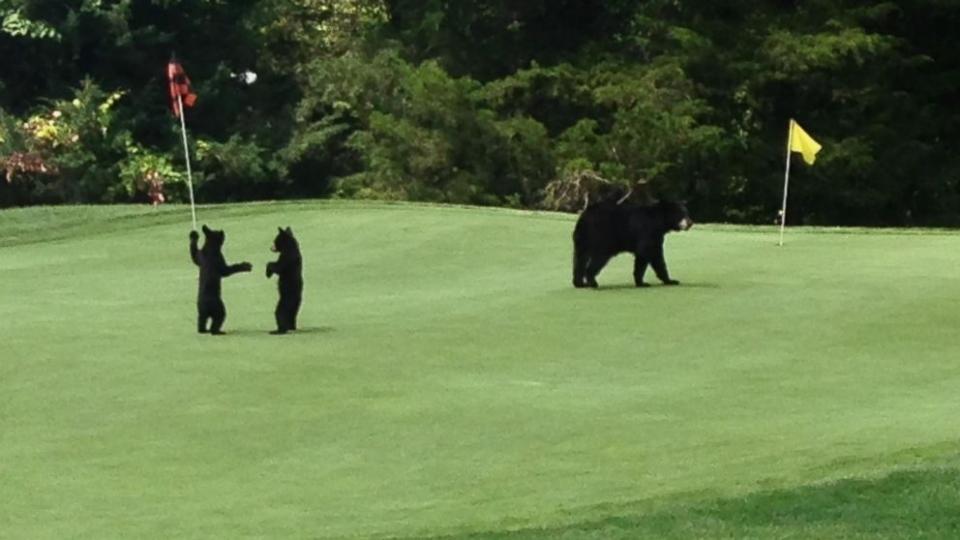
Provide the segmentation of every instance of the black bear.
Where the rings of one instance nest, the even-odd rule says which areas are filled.
[[[226,309],[221,297],[221,279],[235,273],[251,271],[252,265],[248,262],[231,265],[227,265],[222,250],[225,239],[224,231],[214,231],[203,225],[202,229],[204,233],[205,239],[203,247],[199,249],[197,245],[199,234],[195,231],[190,232],[190,252],[193,262],[200,268],[197,304],[198,312],[198,332],[219,335],[223,334],[222,326],[226,317]],[[208,330],[207,326],[208,319],[211,323]]]
[[[277,329],[271,334],[284,334],[289,331],[297,329],[296,319],[302,300],[303,281],[302,274],[302,258],[298,243],[290,227],[284,229],[279,227],[271,251],[280,253],[277,261],[269,262],[266,267],[266,275],[268,279],[274,274],[278,275],[279,302],[276,307],[275,314]]]
[[[642,280],[648,264],[653,267],[657,277],[666,285],[676,285],[680,283],[670,278],[664,258],[663,245],[665,235],[672,230],[680,231],[689,229],[693,224],[684,205],[671,202],[662,201],[648,207],[626,202],[619,204],[614,201],[605,201],[588,206],[580,216],[574,230],[573,286],[578,287],[597,287],[596,276],[613,256],[623,252],[630,252],[635,255],[634,270],[634,280],[637,287],[649,286]]]

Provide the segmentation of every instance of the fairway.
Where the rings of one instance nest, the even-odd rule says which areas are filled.
[[[322,202],[249,204],[199,208],[200,222],[225,229],[227,262],[252,261],[254,272],[225,278],[226,337],[195,334],[196,271],[188,254],[189,211],[181,207],[66,207],[0,211],[0,538],[279,538],[467,536],[518,537],[956,537],[960,528],[960,367],[956,333],[960,323],[960,235],[941,231],[790,230],[781,249],[774,229],[701,225],[666,238],[666,261],[681,287],[632,288],[632,260],[621,255],[599,275],[600,290],[575,290],[570,283],[572,215],[408,204]],[[277,225],[296,232],[304,253],[305,297],[297,334],[271,337],[277,283],[263,275]]]

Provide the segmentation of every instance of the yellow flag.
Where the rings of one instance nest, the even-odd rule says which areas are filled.
[[[789,135],[790,145],[790,150],[801,153],[805,162],[810,165],[814,164],[816,158],[816,154],[821,150],[822,146],[818,143],[808,134],[803,129],[797,122],[791,119],[790,122],[790,131]]]

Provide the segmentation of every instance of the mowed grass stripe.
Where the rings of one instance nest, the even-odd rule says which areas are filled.
[[[148,209],[129,208],[122,219],[101,208],[45,209],[35,216],[40,242],[28,242],[30,210],[17,211],[17,242],[0,242],[2,336],[0,482],[0,522],[11,537],[232,537],[429,536],[539,527],[564,535],[563,523],[600,523],[616,515],[637,515],[636,531],[664,504],[685,516],[701,501],[728,500],[854,475],[880,479],[891,469],[956,453],[959,370],[952,340],[959,287],[953,276],[960,240],[945,234],[792,233],[780,249],[772,230],[704,226],[667,238],[667,261],[682,287],[633,289],[629,257],[617,258],[600,276],[600,291],[575,290],[569,285],[572,216],[433,206],[342,203],[284,203],[202,208],[200,220],[227,231],[227,260],[254,262],[254,272],[224,281],[228,336],[218,339],[194,334],[196,272],[187,253],[188,214],[174,208],[178,223]],[[278,226],[292,225],[305,251],[306,297],[298,336],[270,337],[276,285],[262,277],[270,243]],[[917,459],[911,449],[938,449]],[[44,223],[70,223],[69,233]]]

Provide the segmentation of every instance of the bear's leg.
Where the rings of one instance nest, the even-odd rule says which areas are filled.
[[[298,296],[294,300],[291,305],[290,312],[290,330],[297,330],[297,318],[299,309],[301,304],[302,298]]]
[[[596,277],[607,263],[611,256],[603,255],[599,255],[593,254],[588,262],[586,270],[586,275],[585,277],[587,286],[593,288],[597,288],[598,284],[596,280]]]
[[[210,335],[223,335],[222,326],[226,317],[226,310],[222,300],[217,299],[211,307],[210,317],[213,319],[210,328]]]
[[[633,274],[636,287],[647,287],[650,285],[644,282],[644,277],[648,264],[646,257],[641,254],[636,254],[635,257]]]
[[[275,316],[277,324],[277,330],[273,334],[282,334],[292,330],[297,330],[297,325],[296,320],[301,301],[299,297],[283,298],[279,301],[275,311]]]
[[[652,248],[650,251],[650,263],[658,279],[665,285],[678,285],[679,281],[674,280],[670,278],[664,258],[662,242]]]
[[[206,302],[198,300],[197,307],[198,312],[197,325],[197,329],[198,333],[207,333],[207,321],[210,316],[209,313]]]
[[[270,333],[276,335],[285,334],[289,328],[288,316],[287,309],[283,298],[281,298],[276,307],[275,312],[275,318],[277,329]]]
[[[575,247],[574,251],[573,266],[573,283],[574,287],[579,288],[586,286],[586,278],[585,280],[586,268],[589,261],[589,257],[584,250]]]

